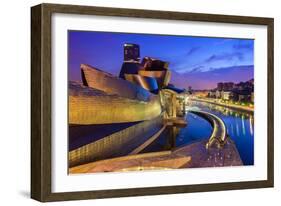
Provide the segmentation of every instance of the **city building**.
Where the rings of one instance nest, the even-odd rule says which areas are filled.
[[[235,84],[232,82],[219,82],[217,85],[217,90],[222,91],[222,90],[226,91],[231,90],[233,89]]]
[[[231,100],[233,95],[233,92],[231,91],[222,91],[222,94],[221,95],[223,100]]]
[[[221,82],[217,83],[217,90],[221,90],[219,91],[223,90],[223,84],[224,83]]]
[[[127,43],[125,44],[124,45],[124,59],[125,63],[127,61],[131,62],[131,61],[135,62],[139,62],[140,60],[140,50],[139,45],[135,44]]]
[[[211,90],[210,92],[209,90],[208,97],[211,98],[216,98],[216,91],[215,90]]]
[[[219,99],[220,97],[221,99],[221,95],[222,91],[220,90],[216,90],[216,92],[215,97]]]
[[[209,91],[208,96],[210,98],[215,98],[225,100],[230,100],[239,102],[254,103],[254,78],[250,80],[245,82],[240,82],[236,84],[232,82],[221,82],[217,83],[217,85],[216,89]]]

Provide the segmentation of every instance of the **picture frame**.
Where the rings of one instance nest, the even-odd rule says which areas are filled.
[[[240,16],[178,12],[114,8],[71,5],[47,4],[41,4],[31,8],[31,198],[35,199],[42,202],[74,200],[105,198],[169,194],[212,191],[244,189],[273,187],[274,183],[274,73],[273,69],[274,53],[274,20],[271,18]],[[267,140],[267,178],[264,180],[235,182],[210,183],[202,184],[177,185],[130,188],[81,191],[57,192],[52,192],[52,173],[53,169],[52,158],[52,122],[53,118],[52,107],[52,89],[56,89],[52,83],[52,15],[57,14],[94,15],[102,17],[108,16],[114,17],[138,18],[147,20],[155,19],[175,21],[208,22],[231,24],[252,25],[259,25],[266,26],[267,30],[267,108]]]

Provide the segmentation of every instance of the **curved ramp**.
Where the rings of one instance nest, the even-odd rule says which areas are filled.
[[[213,131],[206,145],[206,148],[217,146],[215,147],[221,147],[226,143],[227,137],[226,127],[223,121],[217,116],[213,114],[203,111],[190,111],[190,112],[199,116],[205,119],[212,125],[213,129]]]

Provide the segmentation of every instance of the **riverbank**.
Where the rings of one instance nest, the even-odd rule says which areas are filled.
[[[182,147],[171,151],[156,152],[126,156],[104,160],[94,162],[73,167],[68,170],[70,174],[88,173],[103,172],[112,172],[129,171],[152,170],[174,169],[187,168],[221,167],[228,166],[242,166],[243,163],[238,152],[234,143],[230,140],[228,140],[223,148],[212,148],[206,149],[205,146],[208,140],[202,140]]]
[[[216,105],[225,107],[236,110],[246,112],[253,114],[254,112],[254,108],[246,106],[239,105],[228,103],[217,102],[219,101],[215,99],[199,98],[194,98],[194,97],[189,100],[194,101],[205,102],[207,103],[214,104]]]
[[[201,116],[208,121],[209,121],[213,128],[212,135],[207,139],[202,140],[180,147],[160,152],[154,152],[139,154],[138,153],[151,143],[150,139],[141,146],[128,155],[116,158],[112,158],[71,167],[69,171],[71,174],[80,173],[106,172],[125,171],[148,170],[173,169],[184,168],[218,167],[227,166],[239,166],[243,164],[239,153],[234,142],[230,138],[226,138],[226,131],[224,123],[219,118],[212,114],[200,111],[202,112],[193,112],[197,115]],[[159,134],[152,136],[152,141],[158,138]],[[217,143],[215,147],[212,146],[214,142]],[[217,146],[222,142],[224,146]],[[160,134],[165,128],[166,126],[161,129]]]

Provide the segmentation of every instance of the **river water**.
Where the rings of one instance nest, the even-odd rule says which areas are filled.
[[[254,165],[254,118],[252,114],[245,112],[238,111],[220,106],[208,103],[198,102],[190,102],[187,108],[191,110],[200,110],[212,113],[216,115],[221,118],[224,122],[227,128],[227,132],[230,137],[235,143],[239,153],[244,165]],[[185,117],[188,123],[186,127],[179,129],[176,136],[172,137],[171,132],[167,130],[162,134],[158,140],[153,143],[142,152],[147,152],[163,150],[171,148],[178,147],[189,144],[196,141],[206,139],[211,135],[212,129],[211,125],[207,121],[200,117],[196,115],[191,113],[187,113]]]

